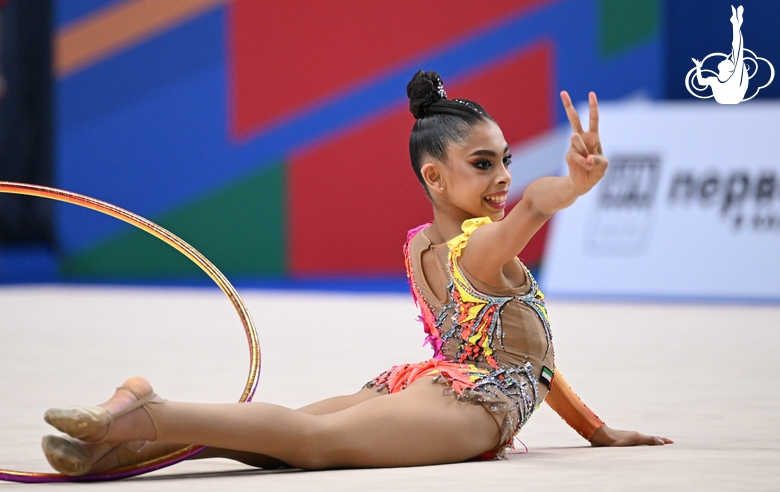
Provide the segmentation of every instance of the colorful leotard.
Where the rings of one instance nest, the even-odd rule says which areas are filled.
[[[433,357],[425,362],[395,366],[367,384],[381,390],[386,388],[392,393],[402,390],[421,377],[435,376],[434,381],[448,384],[445,392],[455,392],[461,400],[483,405],[497,417],[502,429],[502,443],[493,455],[499,457],[547,394],[547,386],[539,383],[544,367],[552,374],[554,363],[552,338],[543,296],[530,272],[520,263],[527,277],[521,286],[510,288],[497,288],[486,285],[471,277],[458,262],[473,230],[491,221],[487,217],[466,220],[462,226],[463,233],[445,244],[433,245],[426,233],[427,224],[410,231],[404,249],[408,279],[414,299],[421,310],[421,317],[427,337],[426,341],[433,349]],[[422,258],[424,254],[433,254],[439,267],[433,271],[423,271]]]

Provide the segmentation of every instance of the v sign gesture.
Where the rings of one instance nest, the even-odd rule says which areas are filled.
[[[580,120],[569,95],[566,91],[562,91],[560,95],[569,121],[574,132],[571,137],[571,145],[566,155],[566,160],[569,171],[569,176],[577,194],[581,195],[587,192],[601,180],[605,173],[608,165],[607,159],[603,156],[598,129],[599,116],[598,111],[598,102],[594,92],[589,92],[589,127],[587,131],[583,130]]]
[[[504,285],[503,268],[516,262],[516,258],[531,238],[553,214],[573,204],[577,198],[592,189],[604,176],[608,163],[602,152],[598,128],[598,105],[595,93],[589,93],[589,128],[585,132],[568,93],[564,91],[561,96],[566,113],[574,132],[571,138],[571,146],[566,155],[569,172],[569,176],[549,176],[535,180],[526,187],[521,201],[503,220],[481,227],[472,236],[467,249],[460,261],[476,278],[490,285]]]

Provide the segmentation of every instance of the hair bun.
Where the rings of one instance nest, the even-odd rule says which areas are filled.
[[[410,111],[417,120],[425,115],[427,110],[432,104],[447,98],[444,90],[443,83],[438,73],[433,71],[427,72],[419,70],[407,85],[407,95],[410,100]]]

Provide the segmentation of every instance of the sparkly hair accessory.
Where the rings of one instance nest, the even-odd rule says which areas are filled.
[[[439,79],[437,87],[437,92],[440,98],[444,100],[448,99],[447,98],[447,95],[445,90],[444,89],[443,80]]]
[[[460,99],[453,99],[452,102],[458,103],[464,105],[470,109],[471,110],[479,114],[484,116],[486,114],[482,108],[477,106],[471,101]]]
[[[243,393],[239,402],[250,402],[256,390],[260,369],[260,348],[256,330],[248,310],[236,291],[227,279],[206,257],[175,235],[151,221],[108,203],[86,196],[58,189],[29,184],[0,181],[0,193],[11,193],[52,199],[88,208],[122,220],[156,237],[183,254],[202,269],[215,282],[231,301],[241,320],[248,340],[250,352],[250,367],[248,379]],[[138,464],[99,474],[74,477],[50,473],[28,472],[0,469],[0,480],[13,482],[34,483],[67,482],[85,482],[113,480],[139,475],[163,468],[187,459],[206,449],[204,446],[192,445],[173,453]]]
[[[433,114],[446,114],[459,117],[471,121],[475,115],[480,119],[490,118],[486,111],[477,103],[462,99],[448,99],[442,79],[437,72],[419,70],[407,85],[407,93],[410,103],[410,111],[417,120]]]

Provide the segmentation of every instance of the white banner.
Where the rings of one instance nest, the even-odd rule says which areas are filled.
[[[780,300],[780,104],[753,102],[734,107],[698,102],[686,103],[643,103],[605,104],[600,107],[600,135],[610,166],[605,177],[591,192],[554,217],[544,262],[543,283],[550,294],[582,296],[714,298]],[[587,107],[578,110],[587,123]]]

